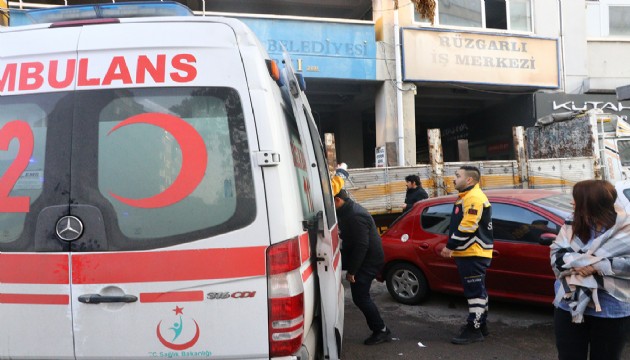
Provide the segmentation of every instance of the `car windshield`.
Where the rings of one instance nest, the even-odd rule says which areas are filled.
[[[547,210],[565,219],[569,217],[573,213],[573,208],[571,204],[572,198],[571,194],[555,194],[550,196],[549,196],[530,201],[530,203],[534,204]]]

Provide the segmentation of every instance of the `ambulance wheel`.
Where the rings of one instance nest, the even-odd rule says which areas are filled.
[[[412,305],[417,304],[426,299],[429,291],[428,284],[425,277],[420,269],[413,265],[406,263],[399,263],[392,266],[387,273],[386,280],[387,287],[390,294],[396,301],[403,304]]]

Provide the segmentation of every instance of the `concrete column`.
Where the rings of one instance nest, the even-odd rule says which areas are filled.
[[[529,178],[527,166],[527,159],[525,143],[525,132],[523,126],[517,126],[513,128],[513,139],[515,155],[517,163],[517,171],[518,181],[522,188],[528,188],[528,178]]]
[[[440,129],[428,129],[427,133],[429,146],[429,159],[431,167],[434,184],[437,196],[444,195],[446,194],[444,181],[443,177],[444,173],[444,163]]]
[[[404,137],[405,165],[415,165],[417,161],[416,158],[416,129],[415,106],[415,96],[413,90],[408,90],[403,92],[403,113]]]
[[[416,158],[416,125],[415,102],[415,84],[403,82],[403,115],[404,139],[405,165],[415,165],[417,161]],[[412,26],[415,9],[414,4],[409,0],[399,0],[399,25],[401,28],[407,26]]]
[[[386,148],[388,166],[396,166],[398,155],[398,127],[396,101],[396,81],[395,76],[396,70],[394,40],[394,0],[373,0],[373,11],[376,29],[377,43],[377,79],[383,81],[383,84],[377,93],[375,101],[376,147],[382,146]],[[403,83],[403,126],[405,165],[416,165],[415,111],[415,97],[410,85]],[[407,0],[399,0],[399,27],[410,25],[412,18],[407,11],[414,6]]]
[[[386,151],[387,165],[392,166],[397,165],[397,161],[396,142],[397,138],[396,103],[396,96],[392,81],[385,81],[377,93],[375,100],[375,118],[376,140],[376,147],[385,147]]]

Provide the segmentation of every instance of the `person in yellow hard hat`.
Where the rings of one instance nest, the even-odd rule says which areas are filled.
[[[351,200],[343,187],[344,181],[340,176],[332,176],[332,186],[340,234],[342,241],[342,269],[347,270],[346,278],[350,283],[353,302],[362,312],[372,333],[364,342],[368,346],[391,341],[391,331],[385,324],[377,308],[370,295],[371,284],[384,263],[384,254],[380,237],[373,219],[365,208]]]
[[[9,24],[9,11],[8,7],[7,2],[6,0],[0,0],[0,26],[8,26]]]

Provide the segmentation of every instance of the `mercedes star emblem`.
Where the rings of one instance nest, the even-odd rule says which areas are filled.
[[[57,222],[56,227],[56,233],[58,237],[62,240],[67,241],[73,241],[77,239],[82,235],[83,231],[83,225],[80,219],[74,216],[64,216]]]

